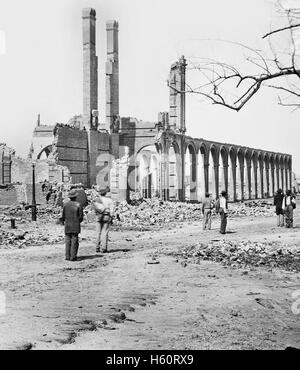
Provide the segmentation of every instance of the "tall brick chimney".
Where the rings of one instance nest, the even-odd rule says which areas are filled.
[[[119,109],[119,68],[118,45],[118,30],[119,26],[116,21],[107,21],[106,25],[107,37],[107,51],[106,74],[106,127],[109,132],[113,133],[118,131]]]
[[[185,133],[186,129],[185,120],[185,85],[186,65],[186,60],[183,55],[179,60],[179,61],[171,65],[169,84],[170,88],[170,94],[169,117],[169,122],[170,128],[180,133]]]
[[[98,62],[96,54],[96,15],[96,11],[91,8],[85,8],[82,10],[83,32],[83,122],[86,129],[97,129],[98,123],[98,119],[96,116],[96,112],[98,108]],[[94,117],[92,117],[92,113],[94,110]]]

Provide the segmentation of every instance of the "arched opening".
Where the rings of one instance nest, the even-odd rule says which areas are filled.
[[[197,187],[198,201],[201,201],[205,195],[205,166],[206,150],[204,146],[200,146],[200,149],[198,153],[198,159],[197,178]]]
[[[256,199],[257,195],[257,161],[255,153],[253,153],[251,159],[251,199]]]
[[[263,160],[261,154],[262,153],[259,153],[257,161],[258,166],[257,167],[257,198],[260,199],[263,197],[263,179],[262,175],[263,171]]]
[[[151,187],[151,196],[158,197],[159,197],[159,191],[160,187],[159,178],[159,168],[158,163],[159,165],[158,157],[155,155],[151,155],[149,170],[150,181]]]
[[[278,189],[281,188],[280,179],[279,162],[279,158],[276,154],[275,159],[275,170],[274,185],[275,191],[276,193]]]
[[[263,194],[264,198],[268,198],[270,193],[269,190],[269,171],[270,173],[269,166],[269,159],[267,154],[264,155],[263,166],[263,186],[264,184]]]
[[[273,197],[275,193],[274,188],[274,157],[275,156],[271,155],[269,161],[269,196],[272,197]]]
[[[196,173],[197,175],[196,160],[196,153],[194,148],[193,145],[188,145],[186,149],[185,156],[185,182],[184,180],[185,188],[185,200],[190,201],[196,201],[197,199],[197,180]]]
[[[243,200],[244,198],[244,155],[242,151],[240,150],[238,151],[237,166],[237,173],[236,192],[236,199],[239,200]]]
[[[138,168],[138,176],[137,178],[138,188],[141,194],[145,198],[150,198],[154,196],[159,196],[159,163],[157,150],[155,146],[152,145],[142,148],[138,154],[136,160]]]
[[[37,159],[41,160],[46,159],[47,159],[52,150],[52,145],[49,145],[47,146],[41,150],[42,151],[38,154]]]
[[[245,199],[251,199],[251,155],[249,151],[247,150],[245,153],[244,173],[244,195]]]
[[[286,187],[284,168],[284,161],[282,156],[280,159],[280,177],[281,187],[284,192],[286,191]]]
[[[213,198],[216,199],[218,195],[217,178],[218,180],[218,163],[217,152],[216,147],[212,146],[209,153],[209,163],[208,169],[209,187],[208,191],[211,193]]]
[[[178,164],[178,149],[176,145],[172,143],[169,149],[169,195],[168,199],[173,200],[178,200],[179,198],[179,188],[178,183],[179,185]]]
[[[230,148],[229,152],[228,171],[228,200],[233,201],[235,201],[236,172],[236,153],[233,148]]]

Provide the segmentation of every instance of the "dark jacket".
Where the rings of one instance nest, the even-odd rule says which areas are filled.
[[[72,233],[74,233],[79,234],[81,230],[80,225],[83,219],[83,210],[79,202],[75,201],[69,201],[64,205],[62,215],[62,222],[64,223],[65,227],[65,234]]]
[[[78,196],[77,194],[76,201],[79,202],[82,208],[85,208],[88,204],[87,196],[84,190],[85,189],[76,189]]]
[[[283,202],[284,195],[282,194],[276,194],[274,197],[274,205],[276,208],[276,213],[277,215],[282,214],[283,214],[282,204]]]

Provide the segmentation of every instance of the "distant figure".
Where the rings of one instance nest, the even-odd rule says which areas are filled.
[[[97,233],[96,249],[96,253],[101,253],[101,244],[102,246],[102,252],[105,253],[108,251],[108,236],[109,228],[113,218],[114,214],[114,207],[113,202],[111,198],[107,197],[107,193],[109,192],[109,188],[101,188],[99,191],[99,197],[96,198],[93,203],[94,209],[96,213],[97,221],[96,227]]]
[[[285,220],[285,224],[287,228],[292,228],[293,226],[293,211],[296,207],[296,203],[295,198],[292,194],[291,190],[286,190],[286,194],[284,198],[283,197],[282,207],[284,210]]]
[[[53,192],[52,185],[50,184],[48,184],[46,195],[46,202],[48,203],[50,199]]]
[[[88,205],[88,201],[87,196],[84,189],[82,184],[79,184],[76,190],[77,192],[77,197],[76,199],[80,204],[83,209]]]
[[[48,187],[48,183],[47,179],[45,179],[42,184],[41,189],[42,187],[42,192],[45,193],[46,192]]]
[[[65,256],[66,260],[75,261],[77,260],[77,255],[79,246],[79,242],[78,235],[81,230],[80,224],[83,220],[83,212],[82,208],[77,200],[76,202],[77,193],[75,189],[73,189],[69,192],[68,196],[70,199],[70,201],[66,202],[63,208],[62,217],[61,219],[63,224],[65,225],[65,245],[66,249],[65,252]]]
[[[211,230],[211,212],[214,207],[214,202],[211,197],[210,194],[211,193],[206,193],[202,203],[203,224],[203,229],[204,231],[207,227],[208,230]]]
[[[61,207],[62,209],[63,205],[63,199],[62,186],[59,186],[57,190],[55,202],[55,207]]]
[[[227,213],[228,207],[227,196],[227,192],[222,190],[220,198],[217,200],[216,205],[216,212],[219,213],[221,218],[220,231],[221,234],[225,234],[226,233],[227,219],[228,214]]]
[[[277,217],[277,226],[280,227],[284,226],[284,210],[282,206],[283,204],[284,195],[282,193],[282,189],[278,189],[277,192],[277,193],[274,197],[274,202],[275,210]]]

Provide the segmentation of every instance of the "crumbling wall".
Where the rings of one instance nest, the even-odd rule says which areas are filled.
[[[92,129],[89,133],[89,169],[90,179],[89,186],[96,184],[102,186],[110,186],[110,177],[109,175],[113,156],[110,149],[111,145],[110,135],[106,132],[100,132]]]
[[[121,201],[128,200],[128,178],[129,158],[128,151],[126,149],[125,154],[122,158],[113,160],[112,163],[112,167],[110,171],[110,187],[112,198],[116,200]]]
[[[0,184],[7,184],[11,183],[11,159],[14,154],[15,151],[7,146],[6,144],[2,143],[0,143]]]
[[[23,159],[18,157],[12,157],[11,174],[11,183],[17,183],[32,184],[32,161]],[[45,159],[40,161],[35,161],[35,182],[38,183],[44,181],[45,179],[49,180],[49,165]]]
[[[58,124],[54,130],[54,137],[53,150],[49,158],[54,161],[59,165],[67,167],[69,172],[67,176],[72,179],[72,183],[83,183],[86,187],[88,184],[88,135],[87,131]]]

